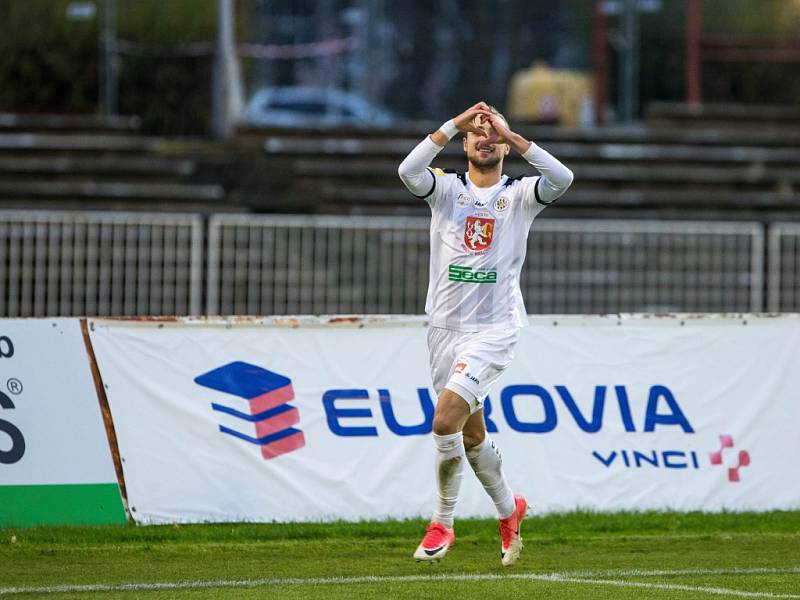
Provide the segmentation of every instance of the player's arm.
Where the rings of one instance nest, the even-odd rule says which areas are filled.
[[[510,130],[502,119],[492,113],[488,118],[497,134],[498,141],[509,144],[513,149],[520,153],[525,160],[539,171],[541,176],[536,182],[534,189],[536,201],[545,205],[553,202],[568,189],[574,178],[572,171],[547,151],[520,135]]]
[[[413,149],[400,165],[398,169],[398,174],[405,185],[411,193],[420,198],[427,198],[433,193],[436,184],[434,175],[429,169],[430,164],[447,143],[451,139],[459,132],[471,131],[484,137],[486,133],[476,125],[475,119],[479,115],[491,115],[489,106],[483,102],[479,102],[456,117],[446,122],[436,131],[428,136]]]

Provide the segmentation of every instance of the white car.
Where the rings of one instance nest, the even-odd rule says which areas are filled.
[[[264,126],[315,126],[354,125],[389,126],[396,120],[388,110],[375,106],[360,96],[343,90],[312,87],[274,87],[258,90],[250,100],[245,111],[245,120],[250,124]]]

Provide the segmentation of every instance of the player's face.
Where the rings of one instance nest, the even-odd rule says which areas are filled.
[[[469,162],[475,167],[482,170],[490,170],[503,161],[504,157],[508,154],[509,148],[507,144],[498,142],[497,132],[492,128],[488,121],[479,120],[477,124],[480,128],[487,132],[488,137],[481,137],[472,132],[468,132],[464,142],[464,149],[467,155]]]

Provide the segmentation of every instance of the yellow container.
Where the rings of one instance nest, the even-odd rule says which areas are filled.
[[[519,71],[512,76],[509,87],[507,112],[510,118],[519,121],[559,124],[568,128],[591,125],[594,121],[592,113],[592,81],[589,75],[576,71],[551,69],[544,61],[535,61],[529,69]]]

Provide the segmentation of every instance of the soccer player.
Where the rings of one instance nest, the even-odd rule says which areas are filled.
[[[513,359],[520,328],[527,325],[527,315],[519,285],[520,270],[526,254],[527,237],[535,216],[564,193],[574,179],[571,171],[542,148],[511,131],[503,115],[482,101],[442,125],[415,147],[399,166],[398,175],[411,193],[428,203],[432,209],[430,275],[425,311],[429,316],[428,343],[432,381],[438,397],[433,423],[438,500],[432,521],[413,557],[421,561],[441,560],[454,542],[453,518],[465,461],[469,463],[498,510],[502,565],[509,566],[518,559],[522,546],[519,529],[528,507],[523,495],[514,495],[506,480],[499,451],[486,432],[482,405],[491,387]],[[463,146],[469,165],[466,173],[447,172],[428,165],[457,133],[463,134]],[[511,178],[502,174],[503,160],[513,148],[541,174]]]

